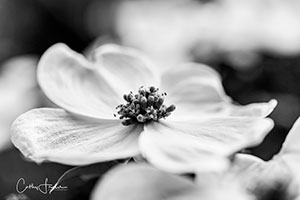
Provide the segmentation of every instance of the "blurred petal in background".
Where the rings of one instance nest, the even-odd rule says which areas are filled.
[[[36,73],[36,68],[37,58],[30,56],[20,56],[8,60],[2,65],[0,79],[0,133],[1,137],[0,144],[0,150],[7,147],[11,144],[10,141],[9,129],[11,124],[16,118],[16,117],[25,112],[40,105],[39,97],[40,95],[35,75]]]

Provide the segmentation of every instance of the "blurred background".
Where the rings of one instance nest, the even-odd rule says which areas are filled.
[[[38,87],[35,76],[36,65],[39,58],[48,47],[58,42],[63,42],[76,51],[88,54],[95,47],[105,43],[112,42],[137,48],[145,52],[156,62],[159,69],[163,70],[185,61],[193,61],[207,64],[219,71],[223,79],[223,84],[227,93],[238,103],[243,105],[254,102],[264,102],[274,98],[278,100],[278,106],[270,117],[275,120],[276,126],[261,145],[248,151],[268,161],[279,149],[290,128],[300,114],[300,2],[296,0],[166,0],[80,0],[76,1],[68,0],[0,0],[0,161],[0,199],[51,199],[55,196],[16,195],[15,184],[18,178],[25,176],[30,180],[42,180],[46,177],[55,181],[69,166],[51,163],[39,165],[25,161],[18,151],[11,146],[9,138],[9,127],[12,121],[20,114],[32,108],[46,106],[53,106],[45,97]],[[74,184],[71,190],[65,193],[56,194],[55,199],[87,199],[94,182]]]

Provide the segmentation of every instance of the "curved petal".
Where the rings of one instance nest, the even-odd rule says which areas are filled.
[[[277,100],[273,99],[268,102],[262,103],[254,103],[246,105],[225,105],[224,107],[224,111],[223,115],[232,116],[236,116],[255,117],[265,117],[269,115],[274,109],[277,105]]]
[[[213,118],[204,120],[200,122],[173,122],[153,123],[146,126],[139,139],[140,150],[150,163],[162,169],[177,173],[192,172],[204,170],[219,170],[224,169],[225,164],[221,165],[219,164],[225,161],[215,158],[228,156],[235,152],[247,147],[256,145],[260,143],[273,126],[273,121],[269,119],[241,118],[230,118]]]
[[[279,153],[279,154],[274,157],[274,162],[278,162],[285,165],[286,166],[292,171],[293,175],[297,180],[300,185],[300,172],[299,170],[300,162],[300,119],[299,117],[288,134],[285,140]]]
[[[165,72],[162,76],[161,88],[168,93],[168,99],[171,99],[176,104],[180,103],[187,104],[201,102],[202,105],[214,103],[224,102],[230,102],[230,98],[226,95],[222,85],[220,76],[215,70],[210,67],[203,64],[193,63],[186,63],[169,71],[169,70]]]
[[[91,198],[95,200],[98,199],[115,200],[119,199],[128,200],[149,200],[172,199],[176,197],[190,194],[191,192],[193,193],[196,187],[193,182],[185,178],[171,174],[165,173],[154,168],[143,164],[138,165],[136,164],[129,164],[129,165],[118,167],[108,172],[104,179],[96,185]],[[195,200],[197,196],[195,194],[194,198]]]
[[[134,126],[126,127],[122,125],[119,120],[99,120],[84,118],[72,115],[61,109],[55,109],[45,108],[43,109],[34,109],[22,115],[16,119],[11,128],[11,138],[14,145],[27,157],[37,162],[41,162],[46,160],[71,165],[82,165],[111,160],[129,157],[137,155],[139,151],[137,142],[142,128],[141,126]]]
[[[299,185],[295,181],[294,176],[289,168],[276,161],[270,161],[266,162],[257,157],[250,155],[242,154],[238,154],[235,158],[233,165],[233,170],[230,171],[232,176],[236,179],[241,180],[240,184],[258,199],[267,199],[270,197],[275,197],[279,199],[295,199],[299,194]]]
[[[123,94],[127,94],[131,91],[136,91],[142,86],[148,87],[149,86],[158,86],[159,82],[158,78],[154,70],[153,64],[143,55],[137,51],[133,50],[133,49],[112,44],[108,44],[102,46],[95,50],[94,57],[96,64],[100,65],[99,72],[104,76],[111,86],[115,88],[115,90],[119,91]]]
[[[260,173],[269,166],[269,163],[263,160],[258,157],[248,154],[239,153],[234,156],[234,158],[231,169],[230,173],[234,175],[234,177],[240,177],[238,178],[245,182],[244,183],[247,187],[251,187],[252,184],[253,186],[253,182],[258,180],[255,180],[259,173]]]
[[[299,147],[300,139],[300,118],[298,118],[296,122],[294,124],[292,128],[288,134],[282,146],[282,148],[280,152],[282,154],[298,154],[300,159],[300,145]]]
[[[218,117],[254,117],[263,118],[269,115],[273,111],[277,104],[276,100],[273,99],[268,102],[262,103],[254,103],[246,105],[236,105],[229,103],[219,103],[207,105],[205,106],[200,103],[196,106],[195,104],[188,105],[178,104],[180,105],[174,104],[176,105],[176,109],[168,118],[172,120],[183,120],[185,121],[217,116]]]
[[[102,118],[113,118],[114,108],[123,101],[122,99],[122,95],[113,90],[103,77],[103,76],[98,73],[97,68],[86,60],[82,55],[75,52],[63,44],[56,44],[48,49],[44,54],[39,62],[37,75],[39,84],[47,96],[51,100],[56,104],[69,111],[78,114],[91,117]]]
[[[239,106],[233,105],[230,98],[226,95],[222,85],[220,76],[216,71],[206,65],[194,63],[188,63],[170,71],[168,71],[163,75],[161,88],[168,93],[166,100],[166,104],[174,104],[176,107],[176,111],[171,114],[170,118],[178,120],[189,119],[193,119],[209,115],[216,116],[231,116],[264,117],[271,113],[277,103],[274,99],[267,103],[262,103],[252,104],[245,106]]]
[[[248,154],[244,154],[240,153],[235,155],[233,165],[237,170],[242,171],[248,170],[248,169],[253,167],[257,167],[261,165],[264,165],[266,162],[258,157]]]

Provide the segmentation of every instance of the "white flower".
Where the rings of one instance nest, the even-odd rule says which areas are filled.
[[[223,90],[219,75],[209,67],[199,64],[186,64],[162,73],[155,72],[150,62],[141,54],[131,49],[113,45],[106,45],[96,49],[92,63],[63,44],[57,44],[50,48],[42,57],[38,66],[38,80],[41,87],[47,96],[62,109],[43,108],[30,111],[20,116],[13,124],[11,130],[13,143],[27,157],[37,162],[50,161],[74,165],[82,165],[143,155],[153,165],[172,172],[191,172],[197,170],[201,167],[218,168],[224,167],[226,163],[215,162],[211,155],[219,157],[227,156],[246,147],[258,144],[273,126],[272,120],[265,118],[273,109],[277,105],[275,100],[265,103],[237,106],[232,104],[230,99]],[[139,108],[143,107],[144,100],[138,96],[144,93],[139,91],[136,100],[140,107],[129,108],[132,97],[125,96],[126,103],[122,96],[132,91],[137,91],[142,85],[146,90],[148,86],[155,86],[159,88],[161,93],[168,92],[160,108],[152,106],[153,101],[157,103],[162,96],[156,92],[152,93],[154,100],[148,100],[139,116]],[[206,158],[216,164],[203,165],[201,158]],[[121,120],[113,116],[118,112],[125,118]],[[115,107],[123,103],[123,106]]]

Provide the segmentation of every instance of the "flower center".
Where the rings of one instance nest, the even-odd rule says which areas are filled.
[[[167,94],[165,92],[161,94],[157,93],[159,89],[152,86],[147,88],[142,86],[139,89],[137,94],[133,94],[133,91],[128,94],[124,94],[123,97],[127,104],[119,104],[116,108],[120,117],[118,118],[123,119],[122,124],[126,126],[137,123],[147,123],[151,121],[157,121],[162,118],[164,118],[168,116],[177,108],[173,105],[168,106],[168,107],[164,105],[164,99]]]

